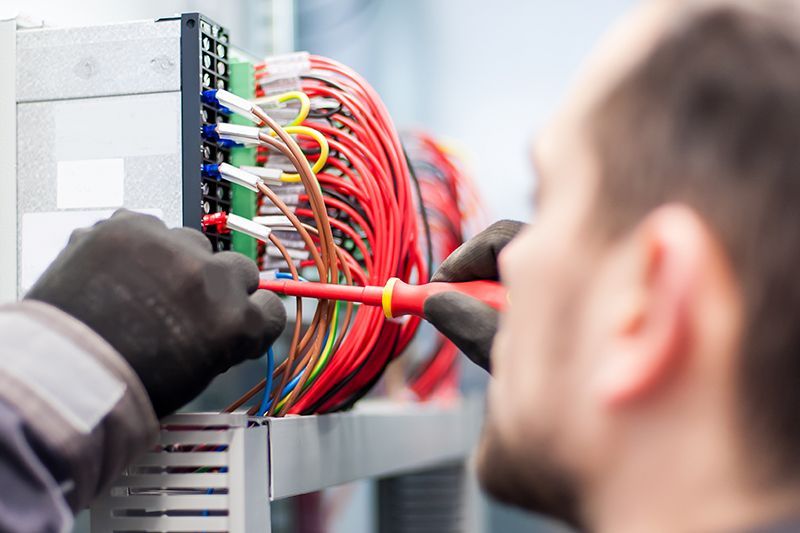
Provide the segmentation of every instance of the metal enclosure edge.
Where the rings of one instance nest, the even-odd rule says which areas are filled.
[[[200,171],[202,162],[200,149],[202,121],[199,111],[201,107],[201,83],[198,75],[201,71],[200,64],[200,15],[196,13],[181,14],[181,34],[180,38],[181,60],[181,97],[182,135],[182,172],[183,226],[200,229],[201,207]]]
[[[0,191],[0,225],[3,229],[0,234],[0,303],[17,300],[17,198],[16,169],[17,148],[16,141],[16,18],[5,19],[0,21],[0,63],[4,69],[4,76],[0,76],[0,112],[5,118],[0,124]]]

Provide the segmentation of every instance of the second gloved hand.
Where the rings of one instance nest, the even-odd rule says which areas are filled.
[[[490,353],[498,322],[498,312],[474,298],[453,292],[446,292],[429,297],[426,301],[424,308],[426,319],[448,338],[474,362],[490,372]],[[478,280],[499,280],[497,258],[500,252],[520,231],[524,227],[524,223],[508,220],[502,220],[495,223],[462,245],[445,260],[432,278],[432,282],[462,282]]]
[[[254,262],[235,252],[212,254],[210,241],[198,231],[185,228],[169,229],[157,218],[122,210],[91,228],[76,231],[65,248],[26,296],[52,305],[82,321],[114,347],[139,376],[159,417],[169,414],[193,399],[219,374],[246,359],[260,357],[280,334],[286,325],[285,309],[279,298],[271,292],[258,290],[259,272]]]

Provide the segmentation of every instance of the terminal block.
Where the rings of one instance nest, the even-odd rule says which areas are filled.
[[[230,81],[229,46],[228,32],[222,27],[196,12],[181,15],[181,75],[183,138],[183,208],[184,226],[199,227],[202,216],[218,212],[230,212],[232,201],[231,185],[226,182],[202,173],[203,166],[230,162],[230,148],[212,140],[203,138],[201,134],[203,126],[228,121],[228,116],[215,107],[203,102],[201,96],[203,91],[214,89],[229,89]],[[204,230],[216,251],[231,250],[231,235],[217,232],[213,226]]]

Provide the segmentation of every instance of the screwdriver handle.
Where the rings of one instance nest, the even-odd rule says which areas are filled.
[[[424,309],[425,301],[433,295],[449,292],[457,292],[476,299],[497,310],[503,310],[508,303],[508,297],[506,289],[499,283],[494,281],[482,280],[463,282],[434,282],[421,285],[409,285],[396,278],[391,278],[387,283],[383,291],[382,307],[387,318],[391,318],[406,315],[414,315],[424,318]]]
[[[283,295],[354,302],[382,308],[386,317],[391,318],[408,315],[418,316],[424,318],[424,307],[426,299],[436,294],[448,292],[457,292],[477,299],[497,310],[502,310],[508,303],[507,291],[499,282],[481,280],[455,283],[436,282],[419,285],[410,285],[396,278],[390,278],[384,287],[372,286],[361,287],[313,282],[303,282],[291,280],[261,280],[258,288],[270,290]]]

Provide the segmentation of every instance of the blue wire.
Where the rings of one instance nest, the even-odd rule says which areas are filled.
[[[274,368],[274,354],[271,346],[267,353],[267,373],[265,387],[265,393],[258,411],[262,416],[266,414],[271,406],[272,402],[270,398],[270,392],[272,391],[273,383],[272,377]],[[279,397],[279,399],[289,394],[296,387],[299,382],[301,375],[298,375],[289,382],[284,388]]]
[[[302,375],[302,372],[290,381],[286,385],[278,398],[282,398],[286,396],[292,392],[292,391],[298,384]],[[264,413],[268,411],[271,406],[272,401],[266,398],[259,409],[259,412]],[[327,342],[328,334],[327,332],[323,340],[323,347]],[[268,380],[269,383],[271,380]]]
[[[289,382],[285,387],[282,392],[280,396],[282,398],[290,393],[296,387],[299,382],[301,376],[299,374]],[[263,417],[272,405],[272,400],[268,400],[260,406],[259,411]]]
[[[260,414],[265,415],[271,406],[270,395],[272,390],[274,365],[274,355],[271,345],[267,352],[267,359],[266,380],[263,399],[258,412]]]
[[[293,276],[289,273],[281,272],[279,272],[275,274],[276,279],[285,279],[294,280]],[[298,276],[299,281],[308,282],[308,280],[300,276]]]
[[[273,384],[274,358],[274,354],[271,346],[267,353],[267,369],[266,376],[265,391],[262,402],[259,408],[258,413],[262,415],[266,415],[270,408],[272,403],[270,398]],[[280,397],[284,396],[292,391],[299,381],[299,376],[287,384],[283,392]],[[275,275],[277,279],[294,279],[292,274],[279,272]],[[298,276],[299,281],[307,281],[305,278]]]
[[[271,346],[267,353],[267,374],[265,388],[265,393],[261,404],[258,411],[262,416],[266,415],[272,404],[270,397],[270,393],[272,388],[273,382],[272,377],[274,365],[274,356]],[[302,375],[301,373],[286,384],[278,398],[282,398],[290,394],[297,385]],[[279,272],[275,275],[277,279],[294,279],[290,273]],[[326,334],[323,340],[322,346],[326,345],[329,333]],[[307,282],[308,280],[302,277],[298,276],[299,281]]]

